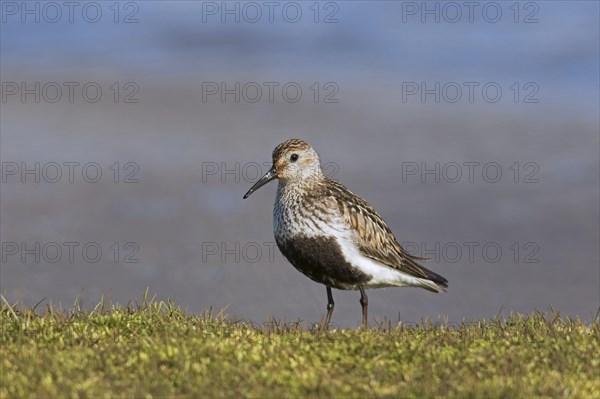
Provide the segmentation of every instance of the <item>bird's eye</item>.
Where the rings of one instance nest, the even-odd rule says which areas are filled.
[[[298,157],[299,157],[298,154],[294,153],[290,156],[290,160],[293,162],[297,161]]]

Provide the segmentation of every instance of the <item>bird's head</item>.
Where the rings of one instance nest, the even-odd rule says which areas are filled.
[[[323,175],[318,155],[311,145],[305,141],[300,139],[290,139],[281,143],[273,150],[272,157],[273,162],[272,166],[266,174],[256,182],[244,196],[244,198],[249,197],[256,190],[272,180],[277,179],[284,184],[298,182],[307,182],[321,179]]]

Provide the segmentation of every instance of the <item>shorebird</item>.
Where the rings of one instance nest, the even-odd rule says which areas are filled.
[[[299,139],[289,139],[278,145],[272,153],[272,166],[265,175],[256,182],[243,197],[245,199],[265,184],[275,179],[279,181],[273,213],[273,226],[276,243],[281,252],[294,267],[311,279],[326,286],[328,302],[324,327],[329,325],[334,307],[332,288],[343,290],[360,290],[363,326],[367,326],[368,299],[365,289],[395,286],[408,286],[421,287],[434,292],[443,292],[447,286],[447,279],[420,265],[417,261],[425,259],[411,255],[398,243],[393,233],[378,213],[364,200],[336,181],[325,176],[321,168],[318,154],[306,141]]]

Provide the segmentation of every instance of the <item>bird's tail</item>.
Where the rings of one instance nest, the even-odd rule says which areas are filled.
[[[437,282],[435,281],[422,278],[418,278],[417,281],[420,283],[419,286],[433,292],[439,293],[440,292],[446,292],[446,288],[448,287],[447,282],[441,283],[443,282]]]
[[[411,257],[409,261],[420,270],[421,274],[425,277],[418,277],[416,280],[420,283],[419,286],[433,292],[446,292],[446,288],[448,287],[448,280],[442,276],[426,268],[414,261],[415,257]]]

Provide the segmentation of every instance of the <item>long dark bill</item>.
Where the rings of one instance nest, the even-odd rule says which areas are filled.
[[[261,187],[272,180],[276,179],[278,177],[277,172],[277,171],[274,165],[273,165],[266,174],[257,181],[248,191],[243,197],[243,200],[247,198],[253,193]]]

